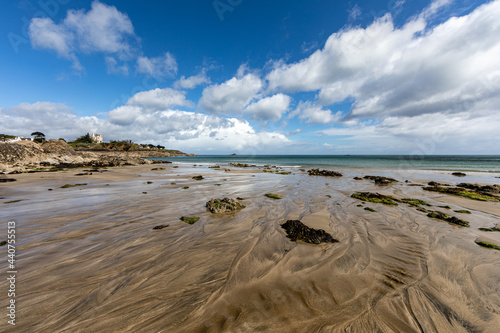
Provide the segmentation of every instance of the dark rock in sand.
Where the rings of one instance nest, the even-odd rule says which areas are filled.
[[[212,198],[206,204],[207,209],[212,213],[216,214],[219,213],[230,212],[238,210],[245,208],[246,207],[233,199],[227,198],[220,199]]]
[[[293,241],[301,240],[307,243],[317,244],[322,243],[334,243],[338,241],[325,231],[321,229],[316,229],[308,227],[298,220],[289,220],[280,226],[285,229],[288,238]]]
[[[308,172],[309,176],[327,176],[340,177],[343,175],[340,173],[335,171],[325,170],[313,169],[308,170]]]
[[[374,180],[375,184],[380,185],[388,185],[395,182],[399,182],[397,180],[392,178],[380,176],[373,176],[367,175],[362,178]]]
[[[430,212],[426,215],[429,217],[443,220],[450,223],[455,224],[466,227],[469,227],[469,222],[464,220],[462,220],[454,216],[448,216],[447,214],[437,211],[428,211]]]
[[[153,227],[153,230],[160,230],[169,226],[170,225],[160,225]]]
[[[199,175],[197,176],[192,177],[192,179],[197,180],[202,180],[205,178],[203,176]]]
[[[360,177],[355,177],[352,179],[357,180],[362,180],[362,178]]]
[[[462,177],[466,176],[466,174],[461,172],[454,172],[451,174],[458,177]]]
[[[0,182],[10,182],[17,181],[16,179],[12,178],[0,178]]]

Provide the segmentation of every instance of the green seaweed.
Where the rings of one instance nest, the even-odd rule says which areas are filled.
[[[75,184],[66,184],[60,187],[63,188],[70,188],[75,187],[89,185],[86,183],[79,183]]]
[[[22,199],[17,199],[19,200],[15,200],[4,202],[4,204],[16,203],[24,200]]]
[[[189,224],[193,224],[199,220],[201,218],[197,217],[192,217],[182,216],[180,219],[184,222],[185,222]]]
[[[277,200],[281,199],[282,198],[277,195],[272,193],[268,193],[264,195],[269,198],[271,198]]]
[[[426,187],[423,187],[424,190],[437,192],[447,194],[459,196],[479,201],[499,201],[499,198],[497,197],[485,194],[482,194],[464,189],[455,187],[455,188],[436,186],[430,186]]]
[[[387,196],[376,193],[364,192],[358,192],[352,194],[351,197],[364,201],[367,201],[375,203],[380,203],[388,205],[392,205],[396,206],[399,204],[395,201],[399,201],[391,196]]]
[[[449,223],[456,224],[465,227],[469,227],[469,222],[458,218],[454,216],[449,216],[446,214],[439,211],[431,211],[426,215],[429,217],[438,219],[443,220]]]
[[[428,206],[432,206],[432,205],[422,200],[418,199],[406,198],[400,199],[401,202],[417,207],[420,207],[420,205]]]
[[[499,246],[495,244],[483,241],[477,241],[476,239],[475,243],[479,245],[484,247],[493,249],[498,250],[500,250],[500,246]]]
[[[471,212],[467,210],[454,210],[454,212],[459,213],[467,214],[471,214]]]
[[[497,226],[489,228],[479,228],[479,230],[489,232],[500,232],[500,228]]]
[[[376,210],[370,207],[365,207],[364,210],[372,212],[376,212]]]
[[[184,186],[183,189],[189,189],[189,186]]]

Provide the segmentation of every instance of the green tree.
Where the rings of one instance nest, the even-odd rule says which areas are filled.
[[[90,144],[94,142],[93,141],[89,133],[86,134],[78,138],[73,142],[77,143],[86,143]]]
[[[34,136],[34,141],[37,142],[41,143],[45,141],[45,134],[41,133],[43,132],[36,131],[36,132],[31,133],[31,136]]]

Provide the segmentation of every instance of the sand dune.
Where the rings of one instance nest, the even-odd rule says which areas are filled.
[[[284,175],[266,174],[259,171],[226,173],[209,169],[187,167],[151,173],[151,166],[114,168],[84,179],[89,185],[80,188],[60,189],[61,184],[84,181],[71,171],[64,173],[18,175],[16,184],[1,185],[3,200],[26,199],[1,207],[1,221],[16,220],[19,232],[18,269],[18,319],[15,332],[378,332],[497,332],[500,325],[500,252],[479,247],[473,240],[484,235],[500,243],[499,233],[483,233],[477,227],[490,227],[500,221],[500,203],[484,203],[438,195],[401,183],[381,188],[368,181],[353,181],[348,177],[331,179],[304,174]],[[409,205],[389,206],[365,202],[377,212],[365,211],[349,194],[363,190],[424,199],[434,205],[448,204],[459,210],[463,200],[472,214],[466,217],[472,227],[463,228],[430,218]],[[279,225],[289,219],[299,219],[310,227],[324,229],[338,239],[339,243],[314,245],[290,241]],[[212,215],[203,206],[210,197],[244,197],[245,209],[232,214]],[[182,215],[202,217],[196,224],[190,225],[178,220]],[[264,197],[269,192],[280,194],[284,199],[275,200]],[[191,180],[194,174],[204,174],[204,181]],[[170,224],[162,230],[151,230],[158,224]],[[0,281],[0,290],[7,290],[6,282]],[[0,262],[0,270],[6,271],[5,262]]]

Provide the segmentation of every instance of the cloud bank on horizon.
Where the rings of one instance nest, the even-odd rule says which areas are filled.
[[[135,91],[112,108],[99,113],[83,114],[75,112],[72,106],[56,101],[22,102],[16,105],[5,105],[0,108],[0,132],[26,135],[37,129],[52,138],[74,138],[90,131],[101,133],[108,139],[131,139],[137,142],[160,144],[189,152],[262,154],[267,153],[367,154],[372,153],[397,154],[475,153],[500,154],[500,149],[492,144],[498,138],[500,125],[500,19],[500,0],[481,4],[460,16],[449,14],[446,18],[439,14],[446,8],[453,8],[452,0],[436,0],[398,24],[391,13],[377,16],[364,26],[347,23],[362,15],[362,7],[357,5],[344,13],[346,22],[342,28],[330,34],[318,49],[313,40],[304,50],[308,55],[289,61],[285,53],[277,59],[268,58],[259,68],[250,68],[247,59],[237,59],[240,63],[235,73],[225,73],[226,79],[210,77],[225,65],[203,62],[194,75],[185,75],[178,61],[184,56],[167,49],[151,56],[146,55],[146,38],[137,32],[145,29],[134,26],[133,17],[114,6],[95,0],[89,9],[68,9],[63,18],[37,17],[31,19],[27,30],[32,52],[51,52],[62,65],[72,68],[72,77],[80,80],[98,67],[88,66],[81,60],[93,56],[98,57],[107,76],[119,80],[142,76],[155,83],[153,88]]]

